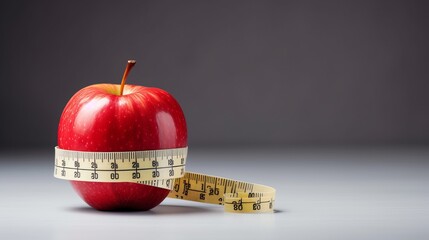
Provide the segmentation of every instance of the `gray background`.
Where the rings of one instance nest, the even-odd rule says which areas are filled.
[[[2,1],[0,7],[1,28],[0,77],[2,86],[0,97],[0,149],[33,148],[50,148],[55,145],[57,126],[61,112],[70,97],[78,90],[88,85],[102,82],[119,83],[127,59],[133,58],[138,61],[129,79],[129,83],[163,88],[172,93],[182,105],[188,121],[190,146],[209,147],[263,146],[352,145],[418,144],[426,146],[429,142],[428,80],[429,74],[429,6],[428,1]]]

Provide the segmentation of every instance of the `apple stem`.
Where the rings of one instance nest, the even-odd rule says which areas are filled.
[[[134,60],[128,60],[127,65],[122,78],[120,89],[120,94],[118,95],[122,96],[123,94],[123,92],[127,77],[129,73],[133,67],[136,63],[136,61]]]

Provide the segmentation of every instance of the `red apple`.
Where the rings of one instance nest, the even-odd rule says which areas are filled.
[[[110,152],[108,151],[129,151],[152,150],[185,147],[187,146],[187,129],[184,114],[178,102],[167,92],[157,88],[129,85],[125,85],[126,78],[135,61],[129,61],[123,77],[121,85],[107,84],[98,84],[89,86],[80,90],[70,99],[65,108],[60,119],[58,131],[58,148],[69,150]],[[94,208],[100,210],[148,210],[160,204],[168,196],[169,190],[135,183],[113,183],[78,181],[71,181],[72,186],[85,202]]]

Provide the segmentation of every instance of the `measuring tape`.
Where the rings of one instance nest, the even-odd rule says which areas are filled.
[[[185,168],[187,153],[187,148],[180,148],[160,150],[135,151],[123,152],[89,152],[65,150],[55,147],[55,163],[54,176],[61,179],[79,181],[104,182],[132,182],[171,190],[167,197],[213,204],[224,205],[225,211],[230,212],[252,213],[263,212],[272,212],[275,199],[275,188],[258,184],[249,183],[225,178],[189,172],[185,172]]]

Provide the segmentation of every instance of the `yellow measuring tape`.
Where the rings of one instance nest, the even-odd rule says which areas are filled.
[[[167,197],[213,204],[224,205],[225,211],[230,212],[250,213],[267,212],[272,212],[275,199],[275,189],[267,186],[196,173],[185,172],[185,168],[187,153],[187,148],[181,148],[158,150],[119,152],[89,152],[65,150],[55,147],[55,163],[54,176],[61,179],[79,181],[104,182],[132,182],[172,190]]]

